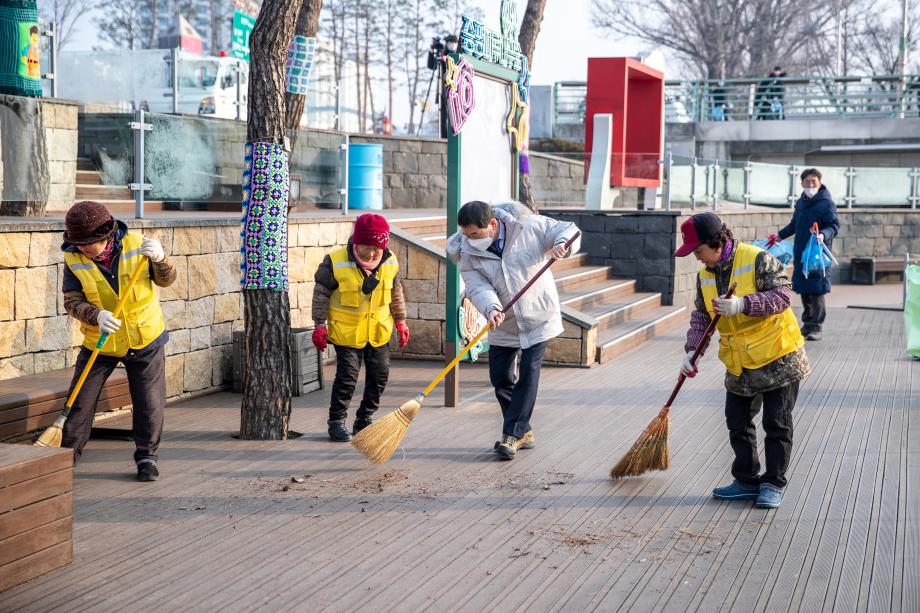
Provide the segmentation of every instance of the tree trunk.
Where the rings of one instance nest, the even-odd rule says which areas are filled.
[[[304,0],[298,15],[294,34],[308,37],[315,37],[318,29],[323,0]],[[285,92],[286,124],[288,130],[296,130],[300,125],[304,109],[306,96]]]
[[[518,38],[522,53],[528,59],[528,65],[532,65],[533,55],[537,39],[540,29],[546,0],[528,0],[527,5]]]
[[[240,438],[251,440],[286,440],[291,407],[291,367],[289,347],[290,331],[290,313],[288,292],[284,286],[281,291],[269,289],[244,289],[244,334],[243,357],[247,362],[241,410]],[[251,54],[248,95],[249,103],[247,139],[250,143],[284,143],[285,129],[285,72],[286,54],[294,32],[295,22],[302,0],[264,0],[250,39]],[[289,191],[284,189],[280,236],[287,237],[286,216]]]
[[[528,70],[532,65],[536,42],[540,29],[546,0],[528,0],[527,5],[518,38],[522,53],[527,59]],[[519,185],[519,201],[535,212],[537,212],[537,206],[533,194],[529,174],[521,173]]]
[[[43,216],[46,208],[50,184],[47,144],[46,144],[41,100],[37,99],[2,95],[0,99],[0,107],[5,107],[18,124],[18,128],[14,130],[4,130],[0,136],[2,150],[3,184],[2,202],[0,202],[0,215],[19,216]]]

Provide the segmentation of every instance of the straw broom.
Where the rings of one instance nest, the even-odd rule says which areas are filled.
[[[657,416],[649,423],[630,449],[610,471],[611,478],[616,480],[628,476],[638,476],[653,470],[667,470],[670,466],[669,434],[670,424],[669,414],[673,403],[687,377],[681,372],[677,383],[666,403]],[[708,326],[701,341],[691,357],[691,363],[694,367],[707,348],[721,315],[716,314]],[[733,295],[736,285],[733,283],[724,297],[727,298]]]
[[[474,345],[491,329],[492,325],[488,322],[461,351],[437,376],[428,386],[413,399],[405,403],[396,410],[384,416],[359,432],[352,440],[352,445],[374,463],[379,464],[386,462],[399,446],[411,422],[418,413],[424,400],[443,379],[459,362]],[[556,260],[551,258],[500,311],[506,314],[520,298],[542,275]],[[565,244],[567,250],[582,233],[577,232]]]
[[[102,332],[96,345],[77,382],[67,400],[61,414],[50,427],[46,429],[33,446],[48,447],[60,447],[62,442],[63,428],[66,421],[88,375],[108,337],[108,333]],[[117,318],[121,313],[128,295],[143,271],[145,266],[137,265],[113,312],[113,316]]]

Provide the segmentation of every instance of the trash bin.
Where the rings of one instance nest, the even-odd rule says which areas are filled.
[[[378,210],[383,209],[383,144],[349,144],[348,181],[348,204],[350,209],[367,209]]]

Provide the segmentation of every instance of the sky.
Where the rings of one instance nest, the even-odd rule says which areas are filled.
[[[587,58],[633,55],[646,48],[641,42],[625,39],[602,32],[592,27],[590,20],[591,0],[548,0],[538,37],[532,69],[531,83],[535,85],[550,85],[557,81],[586,81]],[[67,47],[71,50],[90,50],[98,41],[94,35],[91,15],[87,15],[79,24],[73,42]],[[484,11],[484,26],[499,32],[500,0],[476,0],[476,4]],[[394,112],[394,124],[400,126],[408,120],[408,110],[404,104]],[[518,0],[518,16],[523,16],[526,0]],[[405,100],[405,94],[401,92],[397,94],[397,100]],[[379,86],[382,94],[383,86],[382,82]]]

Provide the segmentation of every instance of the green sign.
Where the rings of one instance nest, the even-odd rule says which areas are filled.
[[[238,59],[248,61],[250,56],[250,47],[249,40],[256,18],[239,10],[235,10],[232,25],[231,50],[231,56]]]

